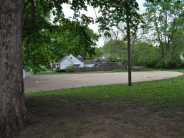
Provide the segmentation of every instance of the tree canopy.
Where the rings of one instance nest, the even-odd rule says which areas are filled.
[[[148,1],[144,4],[147,10],[141,15],[141,19],[137,22],[137,27],[131,31],[135,34],[130,37],[131,43],[132,64],[137,65],[145,65],[149,67],[158,68],[174,68],[181,67],[183,63],[182,59],[180,58],[184,50],[184,45],[183,39],[184,35],[184,17],[184,10],[183,8],[184,4],[182,1],[166,0],[168,1],[163,0],[157,1]],[[111,53],[116,55],[117,52],[123,53],[116,43],[117,40],[126,42],[125,35],[117,39],[112,37],[113,32],[111,35],[111,40],[108,40],[103,49],[107,49],[110,51],[104,50],[103,51]],[[121,28],[120,29],[118,25],[117,29],[126,35],[125,29]],[[140,21],[144,19],[144,22]],[[124,54],[126,56],[126,50]],[[136,32],[139,31],[139,33]]]
[[[56,60],[64,55],[67,55],[71,53],[75,55],[78,55],[80,51],[83,51],[86,55],[87,53],[91,56],[96,53],[94,47],[98,38],[98,34],[93,33],[93,30],[89,29],[88,24],[94,21],[91,18],[84,15],[75,15],[76,20],[71,20],[64,17],[61,4],[66,2],[72,5],[71,7],[73,10],[74,6],[79,6],[80,2],[76,5],[74,3],[70,3],[66,1],[49,1],[45,2],[44,0],[29,0],[25,3],[26,9],[28,13],[27,17],[25,21],[23,35],[23,46],[24,68],[28,71],[31,67],[34,72],[41,70],[41,65],[48,67],[51,60]],[[86,5],[81,5],[83,6],[77,7],[76,11],[83,8],[85,9]],[[51,13],[54,15],[51,21]]]
[[[144,15],[144,19],[146,23],[144,27],[144,32],[145,34],[149,34],[149,38],[148,38],[151,43],[156,45],[158,48],[158,54],[159,60],[154,62],[158,62],[152,67],[163,68],[171,68],[178,67],[181,62],[180,58],[180,54],[184,51],[184,44],[183,40],[184,34],[183,36],[184,30],[184,24],[183,26],[184,20],[184,12],[183,5],[184,7],[184,2],[181,2],[172,0],[166,1],[162,0],[159,2],[146,2],[145,4],[146,8],[146,12]]]

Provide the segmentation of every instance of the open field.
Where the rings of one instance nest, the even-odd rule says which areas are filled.
[[[184,75],[177,77],[168,79],[133,83],[132,87],[127,86],[127,84],[120,84],[101,86],[92,86],[77,88],[65,89],[47,92],[29,93],[25,94],[26,98],[26,103],[27,109],[30,114],[30,124],[26,129],[18,134],[15,134],[14,137],[21,138],[49,138],[53,137],[58,138],[78,138],[76,137],[85,138],[105,138],[134,137],[138,138],[151,137],[165,138],[174,137],[180,138],[184,137],[184,124],[182,123],[184,120]],[[166,70],[169,71],[176,71],[184,73],[184,69],[178,70]]]
[[[75,74],[55,75],[47,75],[31,76],[25,79],[24,83],[25,89],[25,93],[35,92],[42,91],[48,91],[61,89],[72,88],[91,86],[106,85],[117,84],[128,83],[128,72],[119,72],[115,73],[110,72],[112,73],[97,73],[79,74]],[[146,71],[142,72],[132,72],[132,82],[136,82],[147,81],[165,79],[183,75],[184,74],[180,72],[158,71]]]

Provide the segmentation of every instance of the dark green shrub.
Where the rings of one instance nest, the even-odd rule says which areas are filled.
[[[116,62],[116,59],[114,58],[108,58],[108,61],[111,62]]]
[[[64,69],[60,70],[63,72],[66,72],[66,70]]]
[[[126,61],[120,61],[119,63],[122,65],[128,65],[128,62]]]
[[[155,68],[158,69],[163,69],[164,67],[164,66],[163,62],[160,62],[156,64]]]
[[[74,66],[72,65],[70,66],[68,66],[65,68],[66,72],[74,72]]]
[[[64,69],[56,69],[56,72],[66,72],[66,70]]]
[[[60,72],[60,69],[57,69],[54,71],[59,72]]]

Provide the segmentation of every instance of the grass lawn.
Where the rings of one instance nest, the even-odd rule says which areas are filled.
[[[26,138],[37,137],[43,138],[58,137],[69,137],[67,138],[80,137],[84,138],[93,137],[105,137],[109,138],[114,137],[157,137],[184,137],[184,126],[182,122],[184,121],[184,75],[177,77],[168,79],[133,83],[131,87],[126,84],[122,84],[101,86],[86,87],[58,90],[45,92],[27,93],[25,94],[26,100],[26,105],[28,110],[36,119],[32,120],[37,120],[24,131],[17,136],[21,138],[28,137]],[[164,71],[176,71],[184,73],[184,69],[164,69]],[[154,68],[149,70],[155,70]]]

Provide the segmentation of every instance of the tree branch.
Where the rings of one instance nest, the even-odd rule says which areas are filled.
[[[35,19],[36,7],[35,8],[34,0],[31,1],[32,11],[32,21],[36,20]]]
[[[32,26],[31,30],[28,34],[28,35],[25,36],[30,36],[33,32],[34,28],[35,16],[36,12],[36,8],[34,2],[34,0],[29,0],[23,5],[26,6],[27,6],[28,3],[31,3],[32,13]],[[22,28],[24,24],[24,20],[26,19],[28,13],[24,7],[23,17],[22,26]]]

